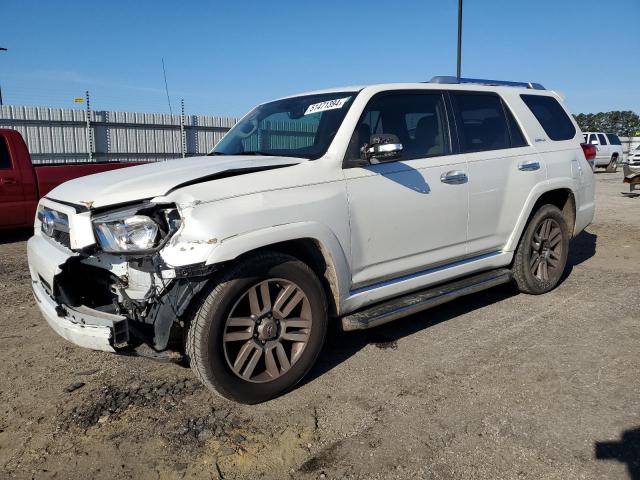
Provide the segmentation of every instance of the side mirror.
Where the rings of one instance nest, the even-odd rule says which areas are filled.
[[[381,163],[395,160],[400,158],[403,148],[403,146],[396,135],[392,134],[379,134],[375,135],[372,135],[368,144],[364,145],[361,149],[361,158],[373,164]]]

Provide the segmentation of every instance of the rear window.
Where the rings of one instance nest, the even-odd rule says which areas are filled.
[[[608,142],[607,142],[604,134],[597,134],[600,145],[607,145]]]
[[[520,96],[539,122],[550,139],[555,141],[568,140],[574,138],[576,130],[573,124],[563,108],[555,98],[548,96],[524,94]]]
[[[464,153],[510,148],[510,140],[509,129],[500,97],[494,94],[480,94],[464,92],[450,92],[453,100],[457,123],[461,150]]]
[[[621,142],[618,136],[614,134],[606,134],[607,137],[609,141],[609,144],[614,145],[621,145]]]
[[[12,168],[10,157],[6,140],[4,136],[0,136],[0,169],[8,169]]]

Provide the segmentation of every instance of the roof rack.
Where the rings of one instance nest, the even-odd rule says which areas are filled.
[[[450,84],[455,84],[468,83],[484,85],[499,86],[506,86],[517,87],[540,90],[546,90],[541,84],[532,82],[521,82],[497,80],[462,78],[458,78],[454,76],[435,76],[427,83]]]

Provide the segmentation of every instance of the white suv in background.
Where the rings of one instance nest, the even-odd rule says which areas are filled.
[[[607,172],[616,172],[619,164],[623,159],[623,148],[617,135],[609,133],[597,132],[583,132],[583,138],[585,143],[596,146],[596,156],[594,162],[594,167],[605,167]]]
[[[268,400],[289,390],[309,371],[321,350],[329,322],[336,321],[345,331],[370,328],[502,283],[513,282],[522,293],[541,294],[553,289],[563,276],[571,238],[591,223],[594,212],[594,176],[589,162],[595,147],[582,144],[582,133],[558,95],[536,84],[436,77],[429,82],[335,88],[288,97],[259,105],[242,118],[206,156],[143,165],[73,180],[54,189],[40,203],[33,236],[28,243],[29,264],[36,301],[48,323],[58,334],[80,346],[114,352],[144,342],[156,350],[176,349],[185,351],[198,378],[213,391],[240,402],[253,403]]]

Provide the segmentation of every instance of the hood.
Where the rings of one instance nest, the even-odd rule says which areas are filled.
[[[308,161],[300,158],[263,156],[201,156],[139,165],[91,175],[71,180],[60,185],[47,194],[47,198],[92,208],[112,205],[161,196],[180,187],[206,181],[292,165]]]

